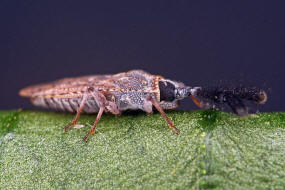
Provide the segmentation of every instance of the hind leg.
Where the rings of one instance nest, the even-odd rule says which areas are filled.
[[[71,123],[64,127],[64,131],[67,132],[68,129],[76,125],[80,116],[80,115],[83,110],[88,97],[88,92],[86,92],[83,96],[82,100],[78,109],[75,117]]]
[[[104,108],[103,112],[105,109],[115,115],[117,115],[121,113],[118,109],[115,103],[107,101],[104,95],[101,93],[95,90],[91,87],[89,87],[86,93],[84,93],[82,100],[78,109],[76,115],[71,123],[64,127],[64,131],[67,132],[68,129],[76,125],[83,110],[88,97],[89,93],[92,95],[96,102],[98,102],[100,106],[99,115],[100,111],[102,112],[101,108],[104,107]],[[102,116],[102,113],[101,114]]]

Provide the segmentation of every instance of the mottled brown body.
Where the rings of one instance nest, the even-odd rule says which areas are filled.
[[[138,70],[135,70],[124,73],[120,73],[115,75],[98,75],[63,79],[50,83],[28,87],[20,91],[20,96],[29,97],[34,105],[53,109],[59,111],[76,112],[79,107],[83,97],[89,87],[93,87],[97,91],[103,94],[108,101],[116,103],[119,110],[122,111],[129,109],[133,110],[140,109],[151,113],[149,102],[150,101],[145,98],[150,95],[160,102],[160,106],[164,109],[175,109],[178,105],[178,101],[170,102],[160,101],[160,92],[158,84],[159,81],[163,80],[163,77],[149,74],[143,71]],[[97,113],[99,110],[99,105],[89,93],[83,112],[88,113]],[[181,83],[176,83],[181,87],[185,86]]]
[[[140,70],[133,70],[128,72],[111,75],[95,75],[73,78],[68,78],[49,83],[32,86],[25,88],[20,91],[21,96],[30,98],[34,105],[52,109],[59,111],[74,112],[78,112],[78,118],[76,118],[71,125],[76,125],[80,112],[91,113],[100,113],[100,108],[105,107],[101,110],[115,114],[119,114],[123,111],[128,110],[135,110],[139,109],[152,114],[152,107],[160,106],[162,112],[165,109],[173,109],[177,107],[179,100],[167,101],[161,100],[160,93],[159,82],[167,83],[169,81],[160,76],[150,74]],[[178,133],[179,131],[174,126],[171,121],[167,119],[169,125]],[[184,87],[185,84],[171,81],[177,87]],[[163,117],[167,117],[165,113]],[[82,108],[80,111],[80,105]]]
[[[207,99],[217,104],[228,104],[237,115],[247,115],[247,109],[241,100],[243,99],[259,103],[264,103],[267,97],[265,91],[255,88],[236,88],[232,89],[226,88],[219,88],[211,90],[194,87],[185,86],[183,83],[163,78],[162,76],[150,74],[141,70],[133,70],[128,72],[111,75],[95,75],[64,79],[45,84],[32,86],[22,89],[19,94],[24,97],[29,97],[34,105],[52,109],[59,111],[76,112],[76,115],[73,121],[65,127],[65,132],[69,128],[77,124],[81,112],[90,113],[97,113],[97,117],[91,129],[84,139],[86,142],[89,135],[94,133],[97,124],[104,112],[111,113],[117,115],[126,110],[142,110],[151,114],[154,106],[160,112],[170,127],[178,134],[179,130],[174,125],[164,112],[165,109],[173,109],[179,106],[179,101],[186,97],[190,97],[196,105],[202,108],[209,108],[210,103],[205,103],[197,99],[197,96]]]

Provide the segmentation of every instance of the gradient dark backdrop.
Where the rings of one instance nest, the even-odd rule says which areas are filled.
[[[143,69],[169,78],[179,80],[191,86],[213,84],[220,80],[237,84],[242,83],[266,88],[269,92],[269,99],[266,105],[260,107],[260,111],[284,111],[285,104],[283,100],[285,96],[284,82],[285,44],[285,7],[283,1],[171,1],[157,1],[153,3],[116,1],[105,1],[105,4],[92,2],[81,2],[73,3],[65,1],[18,1],[2,0],[0,4],[0,16],[1,24],[0,35],[1,41],[0,62],[1,66],[0,73],[1,80],[0,109],[29,108],[34,108],[27,99],[23,99],[18,96],[18,90],[28,85],[55,80],[59,78],[91,74],[114,73],[135,69]],[[182,109],[191,109],[195,107],[190,100],[184,100]]]

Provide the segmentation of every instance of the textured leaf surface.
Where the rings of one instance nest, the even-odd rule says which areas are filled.
[[[0,189],[124,189],[285,189],[285,113],[265,113],[239,118],[233,115],[216,111],[178,112],[167,112],[181,132],[178,136],[170,130],[161,116],[157,113],[147,116],[143,113],[128,113],[118,117],[110,115],[104,115],[98,126],[96,134],[89,139],[88,143],[82,142],[82,137],[87,133],[95,118],[95,115],[83,115],[79,122],[84,128],[71,130],[67,133],[63,133],[63,127],[73,119],[73,115],[60,113],[33,111],[1,111],[0,116]]]

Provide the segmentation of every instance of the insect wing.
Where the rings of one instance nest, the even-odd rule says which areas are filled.
[[[107,88],[111,88],[113,87],[112,83],[108,82],[112,76],[113,75],[91,75],[89,76],[78,77],[72,78],[67,78],[58,80],[53,82],[42,84],[32,86],[22,89],[19,93],[21,96],[26,97],[48,96],[64,96],[68,94],[80,94],[84,92],[87,88],[91,86],[95,88],[100,88],[103,90]]]

